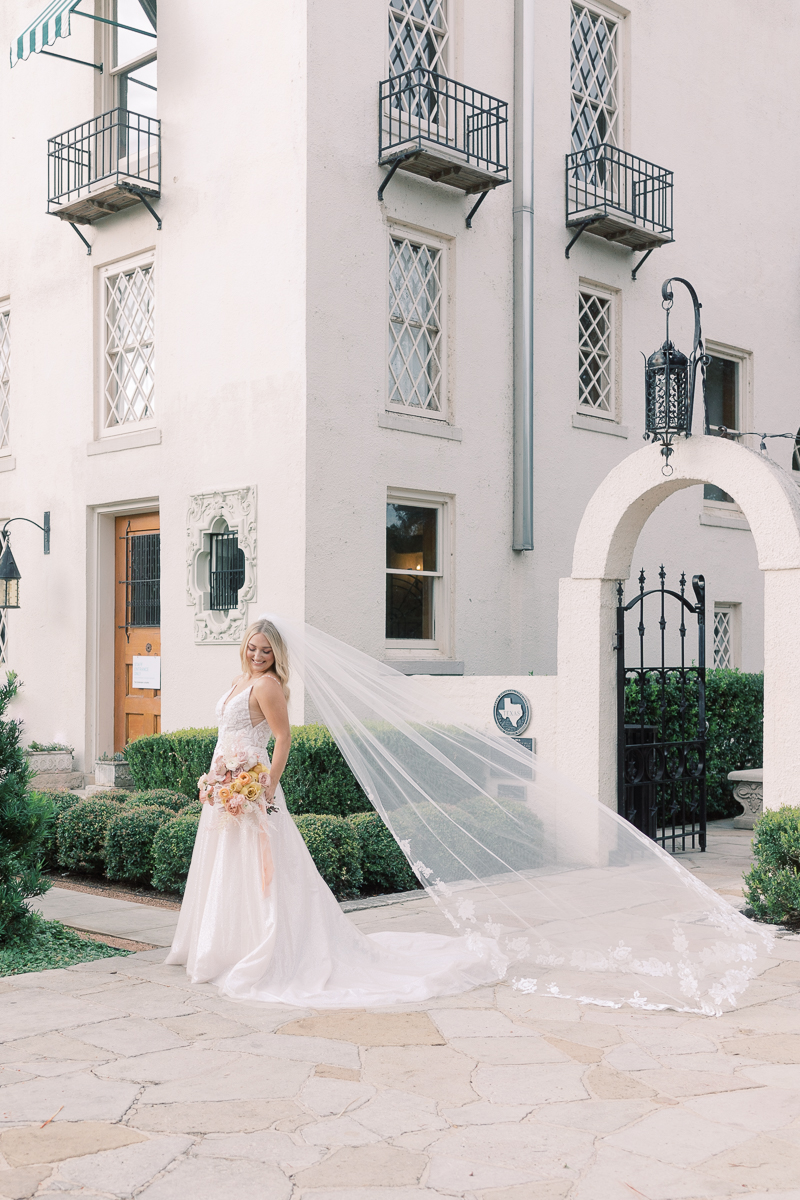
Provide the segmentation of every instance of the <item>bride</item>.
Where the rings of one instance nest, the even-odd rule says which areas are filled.
[[[310,626],[269,615],[248,627],[240,648],[242,672],[216,706],[220,732],[213,758],[221,779],[226,760],[268,765],[259,801],[236,813],[208,795],[202,812],[179,921],[167,963],[184,965],[192,982],[212,982],[227,996],[311,1007],[359,1007],[418,1001],[505,979],[514,988],[604,1005],[714,1013],[733,1007],[751,979],[768,967],[769,935],[750,923],[661,849],[604,806],[576,792],[508,737],[484,735],[437,712],[424,686]],[[369,799],[395,837],[427,893],[420,892],[421,919],[450,932],[384,932],[364,935],[352,924],[321,877],[289,812],[279,783],[292,745],[288,713],[290,667],[330,731]],[[275,737],[271,763],[266,752],[270,737]]]

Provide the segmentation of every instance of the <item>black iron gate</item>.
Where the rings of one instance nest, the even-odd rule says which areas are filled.
[[[696,574],[691,581],[696,601],[693,605],[685,596],[686,576],[681,574],[680,593],[666,588],[664,566],[659,571],[660,586],[646,591],[644,570],[640,572],[638,596],[625,604],[623,582],[618,583],[617,632],[618,772],[618,812],[668,851],[706,848],[706,724],[705,699],[705,577]],[[638,606],[638,666],[626,665],[626,614]],[[698,637],[696,661],[686,665],[686,613],[697,616]],[[645,623],[645,600],[654,596],[647,607],[660,603],[657,633],[648,639]],[[667,624],[667,605],[678,604],[677,648],[672,626]],[[680,666],[668,666],[669,650],[677,649]],[[660,666],[645,665],[647,657],[660,658]]]

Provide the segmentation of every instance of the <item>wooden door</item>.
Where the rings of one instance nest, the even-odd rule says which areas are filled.
[[[158,512],[116,518],[115,664],[114,751],[122,751],[128,742],[142,736],[160,731],[161,694],[160,679],[160,541]]]

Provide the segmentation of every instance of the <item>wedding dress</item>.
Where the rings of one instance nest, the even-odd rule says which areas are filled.
[[[716,1014],[735,1006],[752,980],[770,966],[771,931],[753,924],[649,839],[598,801],[579,792],[511,738],[480,733],[416,679],[409,678],[313,627],[269,614],[289,649],[292,688],[301,685],[433,902],[414,922],[439,917],[441,932],[361,934],[344,914],[317,871],[278,787],[270,816],[233,816],[204,804],[176,935],[167,962],[184,965],[193,982],[212,982],[230,996],[312,1007],[360,1007],[418,1001],[501,980],[522,992],[574,998],[584,1003]],[[219,746],[243,737],[264,762],[270,733],[267,723],[251,726],[248,689],[218,704]]]
[[[453,994],[496,977],[488,955],[478,959],[469,939],[430,934],[378,933],[365,936],[350,922],[319,873],[289,812],[280,785],[273,800],[279,811],[266,816],[273,877],[265,886],[260,822],[254,813],[234,817],[209,804],[204,804],[179,921],[167,964],[184,964],[192,982],[214,982],[227,996],[313,1007],[350,1007],[422,1000],[437,995]],[[228,701],[224,695],[217,704],[219,735],[215,755],[234,740],[245,743],[265,762],[271,732],[266,720],[253,727],[249,714],[249,687]]]

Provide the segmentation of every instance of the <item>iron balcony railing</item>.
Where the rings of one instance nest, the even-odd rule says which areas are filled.
[[[501,177],[500,183],[508,179],[508,104],[493,97],[426,68],[417,67],[380,82],[379,117],[379,159],[384,163],[395,151],[399,153],[412,142],[438,146],[464,156],[472,166]]]
[[[48,142],[49,185],[48,192],[48,211],[52,212],[97,190],[95,185],[105,183],[141,189],[151,195],[160,195],[160,121],[117,107],[52,138]]]
[[[673,173],[607,143],[603,143],[566,155],[566,202],[567,224],[574,225],[597,213],[617,215],[667,240],[673,237]]]

